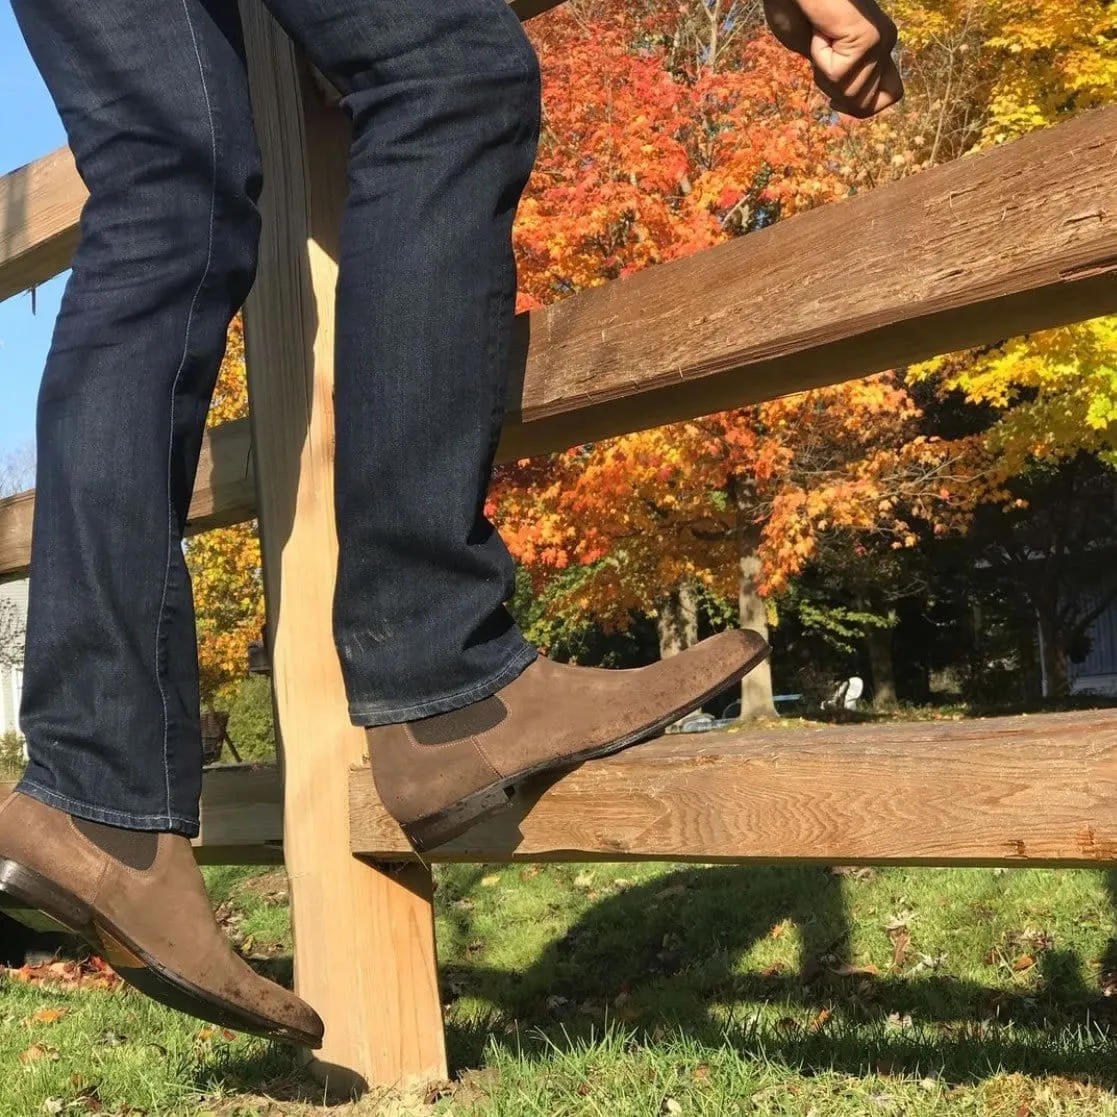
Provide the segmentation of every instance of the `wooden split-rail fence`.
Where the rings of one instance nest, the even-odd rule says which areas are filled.
[[[198,858],[212,862],[286,862],[291,888],[297,989],[323,1014],[328,1030],[316,1066],[336,1084],[403,1085],[443,1078],[447,1069],[436,960],[431,877],[376,798],[361,731],[350,725],[329,620],[337,548],[332,511],[332,364],[339,219],[345,196],[346,122],[259,3],[244,0],[251,87],[267,185],[259,277],[245,310],[251,419],[218,427],[206,439],[189,520],[193,533],[260,517],[282,767],[211,768],[205,776]],[[1099,110],[999,148],[791,219],[760,232],[519,317],[509,375],[511,408],[499,454],[505,461],[857,377],[946,352],[1117,311],[1117,113]],[[434,854],[435,861],[633,860],[1079,866],[1117,863],[1117,714],[1081,713],[1035,718],[745,733],[711,747],[699,737],[666,738],[523,791],[509,815],[478,827]],[[0,179],[0,300],[45,281],[68,267],[86,192],[63,149]],[[34,492],[0,501],[0,578],[22,576],[28,568]],[[526,20],[559,0],[516,0],[513,6]]]

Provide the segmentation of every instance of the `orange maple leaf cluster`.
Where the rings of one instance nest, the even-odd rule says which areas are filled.
[[[635,9],[612,1],[556,11],[538,22],[537,43],[543,64],[547,130],[516,230],[523,307],[537,305],[746,233],[798,211],[849,195],[856,175],[848,164],[849,123],[836,118],[812,87],[809,69],[756,24],[714,26],[705,4],[694,36],[695,5],[646,4]],[[778,594],[815,554],[821,533],[845,530],[880,535],[899,548],[915,544],[914,519],[945,523],[966,500],[939,445],[917,437],[918,408],[896,377],[880,376],[573,449],[544,460],[517,463],[499,470],[488,506],[517,559],[531,571],[538,590],[574,566],[588,571],[551,598],[555,610],[624,625],[632,609],[647,609],[681,582],[699,582],[732,599],[737,594],[738,556],[751,549],[761,556],[757,589]]]

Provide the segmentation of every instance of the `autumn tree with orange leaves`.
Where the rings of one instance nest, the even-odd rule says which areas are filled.
[[[900,24],[908,99],[901,108],[867,124],[836,118],[813,88],[806,63],[780,48],[763,27],[759,0],[572,0],[529,24],[544,70],[544,127],[537,167],[515,225],[521,308],[537,306],[758,229],[789,215],[1006,140],[1112,98],[1117,74],[1117,6],[1102,0],[893,0],[887,6]],[[943,444],[919,436],[923,420],[903,377],[888,375],[596,444],[499,470],[489,507],[558,624],[591,618],[622,627],[634,609],[657,615],[662,653],[669,654],[696,637],[695,599],[703,591],[736,601],[741,623],[764,629],[768,608],[801,570],[824,554],[902,552],[923,537],[965,524],[975,504],[1009,500],[1011,477],[1079,453],[1116,462],[1117,381],[1112,318],[993,346],[918,369],[922,401],[957,395],[996,414],[996,422],[980,435]],[[203,692],[210,702],[242,674],[246,648],[263,621],[258,548],[253,524],[192,539],[188,553],[197,593]],[[235,327],[211,422],[245,415],[242,341]],[[763,671],[752,676],[745,709],[771,710],[770,682]]]
[[[877,377],[582,447],[499,471],[490,502],[490,512],[558,616],[623,626],[636,610],[658,613],[662,655],[676,651],[694,636],[693,590],[700,587],[737,600],[740,624],[767,632],[766,595],[780,592],[815,552],[820,532],[846,531],[887,538],[888,547],[914,544],[911,517],[941,522],[964,503],[935,444],[917,437],[918,409],[895,377]],[[837,119],[812,84],[807,65],[780,47],[761,25],[758,5],[697,2],[686,5],[571,4],[538,21],[536,40],[543,66],[546,125],[537,169],[520,212],[516,236],[525,302],[538,304],[761,228],[789,214],[849,195],[852,186],[834,155],[850,125]],[[747,714],[774,713],[770,673],[764,667],[743,684],[742,709]]]
[[[571,0],[528,25],[544,70],[544,126],[536,168],[519,210],[515,234],[522,305],[544,305],[566,295],[696,251],[849,192],[829,165],[828,145],[837,126],[811,83],[809,69],[763,31],[759,3],[672,3]]]

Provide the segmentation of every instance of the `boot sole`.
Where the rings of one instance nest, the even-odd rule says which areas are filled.
[[[417,852],[425,853],[447,843],[509,804],[515,794],[517,785],[535,776],[577,766],[587,761],[612,755],[654,737],[687,712],[697,708],[732,684],[741,680],[770,655],[771,649],[767,646],[738,670],[727,676],[696,699],[683,704],[663,717],[633,732],[596,747],[522,770],[451,804],[447,807],[412,823],[402,825],[403,831]]]
[[[111,923],[74,895],[33,870],[11,860],[0,858],[0,911],[36,931],[61,931],[78,935],[128,983],[149,997],[176,1010],[220,1026],[267,1038],[314,1049],[321,1047],[322,1037],[271,1022],[196,986],[147,954]]]

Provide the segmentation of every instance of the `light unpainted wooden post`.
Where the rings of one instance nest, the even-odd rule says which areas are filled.
[[[446,1077],[444,1037],[437,980],[430,873],[421,866],[381,869],[354,858],[350,851],[348,800],[349,768],[365,754],[364,734],[350,725],[330,624],[337,550],[333,511],[333,341],[338,224],[344,199],[348,133],[340,112],[325,107],[286,38],[256,0],[244,0],[253,102],[265,168],[264,224],[259,277],[246,311],[246,336],[265,578],[284,783],[284,845],[291,890],[297,990],[326,1020],[325,1044],[314,1065],[333,1088],[414,1084]]]

